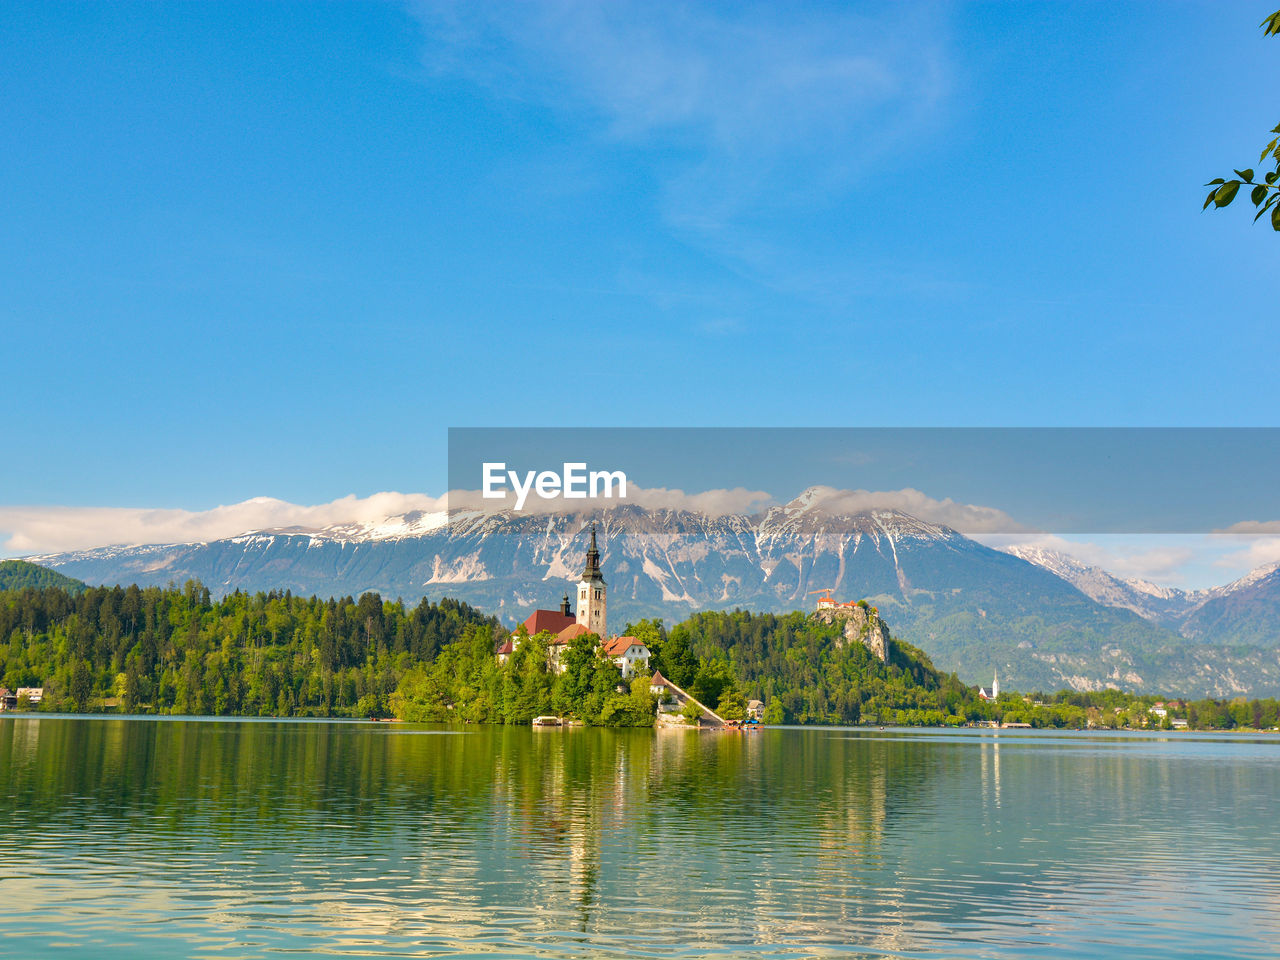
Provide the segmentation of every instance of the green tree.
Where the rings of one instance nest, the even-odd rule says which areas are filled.
[[[651,661],[653,668],[660,671],[673,683],[686,690],[693,681],[699,666],[698,659],[691,650],[689,630],[682,625],[677,625],[661,644]]]
[[[746,716],[746,699],[735,687],[728,687],[721,693],[716,709],[716,713],[727,721],[743,721]]]
[[[68,685],[68,694],[73,704],[74,712],[84,712],[88,707],[92,692],[93,676],[88,663],[82,659],[77,659],[73,665],[70,673]]]
[[[693,700],[686,700],[681,709],[680,714],[689,725],[699,726],[702,715],[702,711]]]
[[[712,657],[702,661],[692,681],[687,688],[694,697],[705,704],[718,703],[723,694],[735,686],[735,676],[728,662],[718,657]],[[676,681],[678,686],[685,686]]]
[[[553,690],[554,708],[558,716],[575,716],[586,721],[586,717],[581,714],[592,690],[594,676],[599,658],[596,653],[597,635],[588,633],[572,638],[560,656],[561,672],[556,679]]]
[[[1207,208],[1212,204],[1217,208],[1223,208],[1231,204],[1242,187],[1248,187],[1250,200],[1256,208],[1255,222],[1270,211],[1270,222],[1274,230],[1280,232],[1280,168],[1280,123],[1269,132],[1277,135],[1262,150],[1259,160],[1260,164],[1274,163],[1274,169],[1266,171],[1259,180],[1255,179],[1255,170],[1251,168],[1233,170],[1237,177],[1228,179],[1219,177],[1206,184],[1212,188],[1201,209]],[[1261,26],[1265,36],[1280,35],[1280,11],[1276,11],[1262,21]]]

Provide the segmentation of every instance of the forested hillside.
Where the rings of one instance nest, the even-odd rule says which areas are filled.
[[[983,713],[974,691],[953,676],[938,671],[923,652],[899,640],[892,643],[887,664],[880,661],[863,643],[845,641],[840,623],[825,623],[799,612],[783,615],[740,611],[699,613],[666,631],[659,622],[645,621],[632,629],[656,650],[654,663],[671,681],[713,704],[723,696],[723,689],[736,683],[742,696],[767,703],[769,722],[841,724],[862,722],[920,724],[959,722],[969,712]]]
[[[547,634],[525,639],[506,664],[495,657],[496,642],[507,635],[494,620],[458,601],[422,602],[413,608],[373,595],[324,600],[281,593],[235,593],[214,602],[206,588],[192,581],[180,588],[29,588],[0,592],[0,687],[45,687],[41,710],[217,715],[399,716],[403,719],[527,724],[534,715],[550,713],[602,725],[643,726],[652,723],[654,705],[645,676],[626,688],[614,663],[595,654],[595,635],[577,637],[562,654],[562,673],[548,668]],[[934,666],[922,651],[895,639],[883,663],[863,643],[846,639],[839,623],[829,624],[801,613],[778,615],[736,611],[699,613],[667,630],[660,621],[643,621],[625,630],[650,646],[652,667],[726,717],[742,717],[748,698],[766,702],[765,721],[770,723],[935,725],[982,721],[1024,722],[1040,727],[1165,727],[1185,719],[1192,729],[1274,728],[1280,719],[1276,700],[1170,701],[1113,690],[1025,695],[1008,691],[993,703]]]
[[[385,713],[388,697],[410,665],[431,659],[470,630],[492,642],[497,623],[466,605],[449,600],[410,607],[372,595],[325,600],[296,597],[286,593],[231,594],[215,602],[200,584],[190,581],[182,588],[92,588],[76,593],[60,588],[28,589],[0,593],[0,686],[45,686],[47,709],[82,710],[97,706],[170,714],[256,715],[367,715]]]
[[[38,589],[52,587],[62,588],[72,593],[79,593],[86,589],[86,584],[56,571],[36,564],[21,560],[0,560],[0,591],[34,588]]]

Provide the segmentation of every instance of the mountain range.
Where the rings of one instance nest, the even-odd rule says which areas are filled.
[[[938,665],[971,682],[986,682],[996,670],[1007,687],[1022,689],[1096,689],[1111,686],[1189,696],[1271,695],[1280,691],[1280,632],[1273,626],[1280,603],[1280,570],[1261,571],[1227,587],[1191,594],[1118,578],[1054,554],[994,550],[943,526],[887,509],[848,514],[829,508],[814,490],[758,515],[720,515],[623,505],[600,511],[556,514],[410,513],[372,523],[253,532],[214,542],[110,547],[28,559],[89,583],[160,584],[198,579],[215,591],[281,589],[326,596],[374,591],[411,600],[454,596],[515,624],[534,608],[554,608],[579,577],[592,522],[598,527],[613,630],[646,616],[676,622],[695,610],[743,608],[776,612],[812,608],[815,592],[831,588],[841,600],[866,599],[878,606],[897,636],[925,649]]]
[[[1032,547],[1010,546],[1006,551],[1053,572],[1099,603],[1134,612],[1145,619],[1175,631],[1185,638],[1230,645],[1280,646],[1280,625],[1275,617],[1280,610],[1280,563],[1268,563],[1225,585],[1190,592],[1134,578],[1120,578],[1098,567],[1085,564],[1064,554]]]

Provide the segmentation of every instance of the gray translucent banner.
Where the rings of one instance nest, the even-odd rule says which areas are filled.
[[[600,513],[620,509],[752,517],[782,506],[846,515],[892,510],[971,534],[1029,533],[1280,533],[1280,428],[450,428],[448,469],[450,518],[521,517],[549,513]]]

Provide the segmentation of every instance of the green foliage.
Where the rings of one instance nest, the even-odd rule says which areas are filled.
[[[524,638],[504,665],[495,657],[498,623],[462,603],[447,600],[409,608],[368,593],[358,599],[302,599],[287,593],[232,594],[216,603],[202,585],[190,581],[181,588],[32,588],[0,592],[0,687],[44,686],[42,710],[99,711],[111,700],[128,712],[174,714],[360,716],[393,714],[407,720],[527,724],[535,715],[552,714],[604,726],[650,726],[656,709],[647,677],[635,677],[627,687],[613,662],[597,653],[597,637],[583,634],[551,656],[550,634]],[[697,614],[668,631],[656,620],[628,631],[645,638],[671,678],[730,720],[743,715],[746,697],[766,701],[765,723],[871,723],[904,725],[1021,721],[1039,727],[1170,729],[1185,720],[1190,729],[1272,729],[1280,724],[1280,704],[1276,700],[1168,701],[1164,718],[1151,710],[1158,698],[1115,691],[1005,694],[995,703],[979,700],[972,689],[935,669],[925,654],[905,642],[893,641],[889,663],[882,663],[862,644],[844,640],[841,628],[798,613],[783,616],[738,612]],[[690,704],[684,715],[695,720],[699,711]]]
[[[1234,170],[1235,179],[1216,178],[1205,185],[1212,187],[1201,209],[1207,209],[1211,204],[1220,209],[1231,204],[1242,186],[1251,186],[1249,193],[1250,202],[1256,207],[1255,222],[1270,212],[1269,220],[1273,230],[1280,232],[1280,124],[1269,131],[1277,135],[1265,146],[1260,155],[1259,163],[1267,163],[1269,157],[1274,163],[1274,170],[1267,171],[1260,180],[1255,180],[1255,171],[1251,168]],[[1261,25],[1265,36],[1280,35],[1280,10],[1263,19]]]
[[[1020,705],[1023,718],[1034,726],[1091,726],[1107,729],[1174,730],[1180,726],[1174,721],[1186,721],[1186,728],[1193,730],[1223,730],[1240,729],[1271,730],[1280,725],[1280,702],[1273,698],[1248,700],[1242,697],[1227,701],[1203,699],[1193,701],[1173,700],[1165,701],[1154,695],[1135,696],[1117,689],[1093,692],[1063,691],[1053,695],[1035,694],[1028,698],[1030,704],[1021,704],[1018,698],[1003,698],[995,710],[996,715],[1008,719],[1010,705]],[[1165,711],[1164,717],[1153,711],[1158,705]]]
[[[724,691],[719,699],[715,712],[726,721],[743,721],[746,717],[746,699],[733,687]]]
[[[680,714],[689,725],[698,725],[702,716],[702,711],[693,700],[687,700],[681,708]]]
[[[598,638],[594,633],[577,636],[557,654],[560,672],[553,667],[549,632],[530,637],[517,633],[514,650],[505,663],[499,663],[489,634],[465,637],[442,650],[435,662],[407,671],[389,702],[396,716],[408,720],[461,720],[465,722],[527,724],[536,716],[548,714],[602,726],[652,726],[656,705],[648,687],[649,677],[635,677],[628,693],[617,690],[622,684],[621,672],[613,662],[597,653]]]
[[[285,593],[232,594],[215,603],[204,586],[191,580],[182,588],[29,588],[0,592],[0,686],[45,686],[44,710],[102,710],[102,700],[116,699],[127,711],[168,714],[364,716],[388,712],[388,698],[403,675],[469,631],[482,633],[490,649],[497,623],[458,601],[424,602],[412,609],[370,593],[358,599],[304,599]]]
[[[649,690],[649,676],[638,676],[632,681],[630,695],[615,694],[607,699],[602,709],[599,722],[603,725],[612,726],[652,726],[656,708],[656,702]]]
[[[693,683],[699,667],[698,660],[689,647],[689,633],[683,626],[677,626],[669,636],[661,619],[643,620],[638,624],[627,626],[624,635],[635,636],[646,644],[651,654],[650,666],[677,686],[687,690]]]
[[[62,588],[73,594],[81,593],[88,588],[83,582],[64,575],[54,570],[21,560],[0,560],[0,591],[28,589]]]
[[[895,640],[889,663],[882,663],[864,644],[844,640],[842,623],[827,624],[799,612],[786,615],[757,614],[741,611],[700,613],[671,629],[667,646],[682,638],[698,665],[688,691],[704,703],[720,705],[734,714],[726,720],[745,716],[745,698],[760,699],[766,703],[766,722],[841,724],[865,722],[918,724],[942,723],[948,715],[982,718],[974,692],[953,676],[941,674],[920,650]]]

